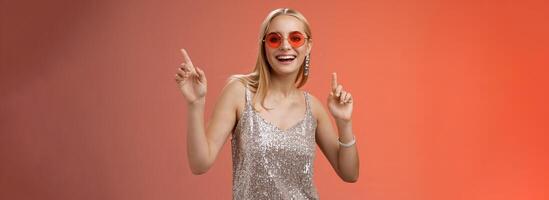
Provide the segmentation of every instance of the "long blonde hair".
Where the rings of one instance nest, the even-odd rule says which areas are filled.
[[[270,71],[271,66],[269,64],[266,56],[264,38],[272,20],[277,16],[284,15],[292,16],[303,22],[308,40],[311,40],[312,36],[309,24],[304,16],[299,12],[293,9],[287,8],[279,8],[270,12],[262,23],[260,28],[259,41],[259,52],[255,68],[252,73],[241,75],[234,75],[229,78],[229,80],[237,79],[250,88],[255,94],[252,101],[252,106],[257,110],[261,110],[256,107],[258,101],[261,107],[267,110],[270,109],[263,104],[268,91],[271,76]],[[299,70],[295,82],[297,88],[301,88],[306,83],[308,76],[303,73],[305,63],[304,61]]]

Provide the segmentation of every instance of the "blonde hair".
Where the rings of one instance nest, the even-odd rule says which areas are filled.
[[[271,76],[270,71],[270,65],[267,59],[265,49],[265,44],[263,40],[272,20],[277,16],[284,15],[292,16],[303,22],[305,28],[305,32],[309,40],[312,38],[310,27],[305,17],[299,12],[293,9],[287,8],[279,8],[270,12],[261,24],[259,38],[259,52],[255,68],[252,73],[241,75],[234,75],[229,78],[229,81],[234,79],[238,80],[249,87],[255,94],[252,101],[252,106],[257,110],[261,110],[256,107],[258,101],[261,107],[268,110],[264,104],[264,101],[268,91]],[[301,88],[306,82],[308,77],[303,71],[305,63],[304,61],[299,70],[295,82],[297,88]]]

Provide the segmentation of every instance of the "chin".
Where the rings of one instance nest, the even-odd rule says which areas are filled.
[[[297,73],[299,71],[299,67],[298,66],[290,65],[281,65],[275,64],[277,65],[270,65],[272,66],[272,70],[278,74],[290,74]]]

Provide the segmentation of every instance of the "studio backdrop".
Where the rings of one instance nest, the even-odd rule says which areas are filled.
[[[355,1],[285,1],[263,0],[229,1],[121,1],[84,1],[54,0],[50,1],[1,1],[0,9],[0,199],[13,200],[40,199],[47,200],[74,199],[107,200],[230,199],[232,174],[230,144],[226,143],[213,167],[204,175],[193,175],[188,165],[186,150],[186,103],[174,80],[174,74],[183,60],[179,49],[185,48],[196,66],[204,69],[208,80],[206,119],[210,117],[216,100],[230,75],[247,73],[253,70],[258,52],[258,35],[261,22],[270,11],[282,7],[293,8],[303,13],[311,25],[314,43],[311,53],[310,77],[303,89],[318,97],[324,105],[330,90],[330,74],[337,71],[339,81],[354,97],[353,126],[360,158],[360,177],[356,183],[342,182],[318,148],[313,176],[321,199],[393,200],[544,200],[549,198],[549,122],[549,80],[549,5],[547,1],[379,0]]]

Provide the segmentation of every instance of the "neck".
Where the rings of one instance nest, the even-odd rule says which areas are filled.
[[[274,96],[282,96],[282,98],[284,98],[288,97],[297,92],[298,92],[298,88],[296,86],[294,80],[295,82],[296,75],[284,76],[279,76],[273,75],[275,76],[271,76],[271,82],[269,86],[269,93],[274,94],[276,95]]]

